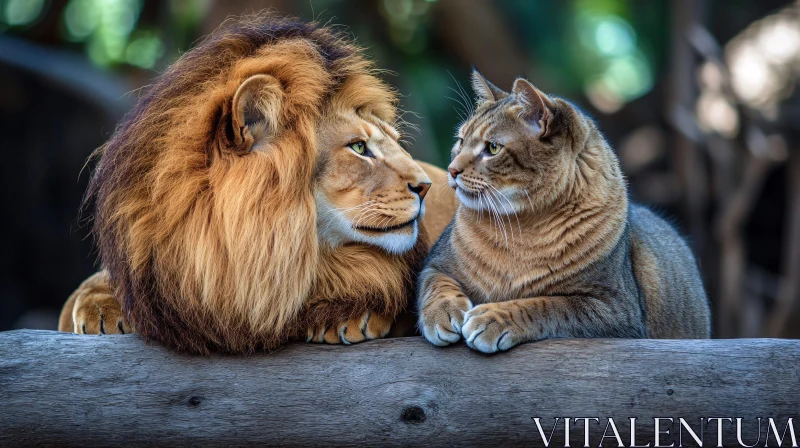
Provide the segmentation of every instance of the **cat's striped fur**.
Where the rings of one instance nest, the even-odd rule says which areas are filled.
[[[438,346],[464,340],[472,348],[485,352],[503,351],[520,343],[558,337],[706,338],[710,335],[710,312],[698,269],[689,248],[671,226],[648,210],[628,202],[626,187],[616,156],[590,119],[564,100],[547,96],[522,78],[516,81],[511,94],[501,91],[474,72],[472,81],[479,99],[475,111],[461,127],[453,152],[449,181],[461,201],[455,218],[431,252],[419,278],[419,327],[427,339]]]

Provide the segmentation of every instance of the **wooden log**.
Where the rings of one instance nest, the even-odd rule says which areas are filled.
[[[539,418],[545,435],[549,436],[556,417],[561,417],[550,446],[564,446],[564,418],[571,418],[571,446],[584,446],[583,419],[589,417],[591,446],[598,446],[609,418],[613,418],[625,447],[630,445],[630,417],[636,417],[636,443],[654,445],[654,417],[675,419],[662,421],[661,445],[678,444],[679,418],[684,418],[699,435],[700,418],[732,418],[723,422],[724,446],[736,445],[736,417],[743,418],[745,443],[755,442],[757,417],[763,418],[760,447],[772,417],[780,434],[791,416],[796,422],[800,408],[800,341],[771,339],[727,340],[551,340],[519,346],[508,352],[486,357],[461,345],[438,349],[420,338],[387,339],[350,346],[291,344],[278,352],[248,357],[198,357],[175,354],[132,336],[89,336],[26,330],[0,333],[0,446],[96,446],[385,445],[544,446],[535,418]],[[705,424],[705,446],[716,446],[716,420]],[[686,430],[682,430],[683,445],[693,446]],[[618,446],[616,438],[605,438],[604,446]],[[787,430],[783,446],[791,445]]]

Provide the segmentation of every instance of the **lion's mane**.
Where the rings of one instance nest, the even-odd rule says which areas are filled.
[[[277,347],[288,335],[312,289],[320,262],[312,181],[315,167],[315,122],[333,101],[349,107],[365,107],[388,122],[394,119],[396,98],[393,91],[373,75],[374,68],[345,36],[318,25],[263,14],[228,22],[183,56],[145,90],[134,109],[126,115],[108,142],[98,150],[99,159],[91,180],[86,200],[94,204],[94,229],[102,264],[109,272],[112,289],[137,333],[182,351],[201,353],[216,351],[243,353]],[[243,155],[220,148],[219,138],[236,132],[229,126],[233,95],[245,78],[262,72],[279,79],[285,94],[282,123],[276,142],[269,150]]]

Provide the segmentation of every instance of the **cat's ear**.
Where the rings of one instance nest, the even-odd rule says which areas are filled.
[[[497,101],[509,96],[509,93],[506,92],[494,85],[483,77],[474,67],[473,69],[471,83],[479,103],[487,101]]]
[[[512,91],[519,105],[522,106],[522,118],[529,122],[533,126],[540,137],[544,137],[548,135],[552,129],[552,125],[554,105],[550,98],[526,80],[522,78],[517,78],[513,86]]]
[[[279,81],[271,75],[259,74],[248,78],[237,89],[232,100],[228,126],[228,131],[223,134],[220,139],[220,146],[240,154],[247,154],[255,147],[273,138],[280,127],[281,114],[283,99],[283,90]]]

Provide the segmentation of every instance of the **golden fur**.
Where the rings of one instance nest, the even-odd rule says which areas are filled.
[[[59,323],[59,330],[86,334],[90,333],[99,334],[124,334],[133,332],[124,317],[119,302],[114,298],[110,288],[106,271],[101,271],[89,277],[71,294],[63,308]]]
[[[96,206],[94,230],[113,296],[120,300],[126,320],[143,336],[182,351],[206,353],[212,350],[241,353],[274,348],[294,335],[326,342],[352,342],[384,335],[413,292],[415,274],[427,249],[424,224],[416,220],[401,229],[387,230],[418,216],[430,178],[397,143],[395,93],[373,74],[374,68],[348,40],[325,27],[261,15],[227,23],[170,67],[147,91],[99,153],[100,158],[87,195]],[[363,239],[329,238],[318,227],[327,224],[319,212],[320,198],[336,214],[356,203],[390,195],[396,206],[373,211],[363,222],[372,230],[351,229]],[[368,160],[352,152],[342,133],[368,133],[365,139],[383,156]],[[383,244],[387,234],[396,234],[402,245]],[[337,194],[350,187],[350,195]]]
[[[419,280],[419,326],[426,338],[438,346],[464,339],[470,347],[485,352],[502,351],[522,342],[554,337],[709,337],[709,307],[696,264],[687,246],[667,223],[639,206],[629,205],[625,183],[616,157],[592,121],[564,100],[549,97],[521,78],[516,81],[511,94],[499,90],[474,72],[474,86],[480,99],[475,111],[460,128],[450,167],[450,182],[461,202],[454,220],[430,254]]]

